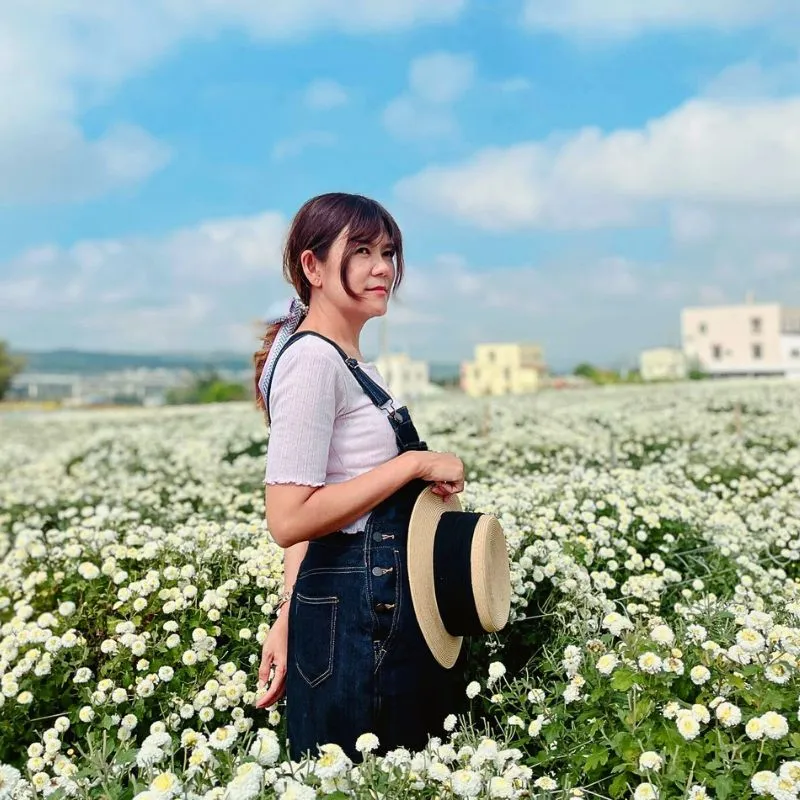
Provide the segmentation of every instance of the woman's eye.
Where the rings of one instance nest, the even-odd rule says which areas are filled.
[[[361,246],[355,251],[357,252],[355,253],[368,255],[369,253],[369,248],[365,246]]]
[[[386,258],[393,259],[395,256],[395,249],[391,249],[389,250],[384,251],[384,257]]]

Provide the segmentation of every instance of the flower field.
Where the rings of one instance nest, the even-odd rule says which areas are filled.
[[[458,452],[468,467],[464,506],[497,514],[504,526],[512,556],[512,622],[500,635],[470,642],[470,714],[447,722],[451,737],[415,754],[400,750],[376,758],[370,731],[359,739],[364,761],[353,765],[336,746],[325,747],[312,762],[286,762],[281,704],[268,713],[253,708],[260,649],[282,586],[282,551],[271,542],[263,521],[264,425],[252,407],[238,405],[0,416],[0,800],[39,797],[241,800],[252,798],[660,798],[797,798],[800,785],[800,383],[736,382],[576,391],[489,401],[435,398],[412,408],[418,428],[430,447]]]

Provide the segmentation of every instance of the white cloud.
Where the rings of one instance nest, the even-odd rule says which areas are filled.
[[[225,331],[261,318],[272,300],[288,292],[281,274],[281,250],[288,222],[280,213],[268,212],[251,217],[212,220],[162,236],[80,241],[68,248],[42,247],[28,250],[0,267],[0,315],[9,338],[36,346],[54,346],[61,342],[75,346],[114,349],[144,348],[150,350],[225,348],[235,343],[225,338]]]
[[[702,96],[732,102],[743,100],[748,101],[759,98],[787,96],[800,93],[800,57],[776,63],[766,64],[754,59],[741,62],[731,65],[715,76],[703,87]]]
[[[299,133],[291,137],[277,141],[272,149],[272,159],[279,161],[298,156],[310,148],[333,146],[337,140],[334,134],[324,131],[311,131],[303,133]]]
[[[5,0],[0,6],[0,172],[0,201],[7,204],[59,200],[84,199],[142,180],[165,165],[170,151],[142,129],[120,121],[90,137],[80,124],[87,109],[105,102],[122,82],[157,62],[183,40],[208,37],[236,28],[259,40],[270,41],[332,29],[353,35],[408,28],[415,25],[455,19],[466,0],[410,0],[401,4],[390,0],[296,0],[290,3],[266,3],[259,0],[174,2],[170,0],[119,0],[110,7],[106,0]]]
[[[591,39],[628,37],[652,31],[699,29],[713,29],[729,31],[800,18],[800,10],[794,0],[763,0],[756,2],[749,0],[602,0],[526,0],[523,10],[523,22],[528,28]]]
[[[795,205],[800,203],[800,138],[793,133],[800,129],[800,97],[729,104],[707,100],[693,100],[642,128],[605,133],[589,127],[568,137],[482,150],[462,164],[430,167],[397,183],[397,195],[423,209],[437,211],[489,230],[537,228],[599,228],[634,224],[657,203],[687,202],[747,206],[770,205]]]
[[[346,104],[349,100],[348,92],[341,84],[333,80],[327,79],[320,79],[311,83],[306,89],[304,93],[304,100],[306,105],[313,110],[327,110],[341,106]]]
[[[453,107],[470,88],[474,80],[475,66],[471,57],[460,54],[437,52],[416,58],[410,65],[407,90],[389,103],[384,111],[383,120],[385,126],[393,136],[405,140],[444,138],[454,134],[458,126]]]

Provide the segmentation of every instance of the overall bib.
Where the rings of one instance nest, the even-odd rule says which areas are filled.
[[[337,531],[309,542],[289,605],[288,657],[286,691],[286,712],[290,757],[297,760],[328,741],[338,744],[354,762],[362,760],[354,745],[361,733],[372,732],[380,739],[379,753],[401,746],[414,750],[424,749],[429,736],[442,736],[445,716],[464,711],[466,704],[464,671],[466,647],[453,669],[445,669],[433,658],[418,625],[411,600],[407,569],[407,531],[413,504],[427,483],[414,479],[372,510],[365,530],[355,533]],[[385,412],[397,439],[398,453],[428,449],[419,437],[406,408],[393,409],[389,395],[334,343],[319,334],[304,330],[288,340],[286,347],[303,335],[317,335],[329,342],[341,355],[355,379],[373,403]]]

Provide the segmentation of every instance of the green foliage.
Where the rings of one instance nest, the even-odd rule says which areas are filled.
[[[166,403],[173,405],[218,403],[242,401],[249,399],[250,395],[248,390],[243,384],[225,381],[218,374],[214,369],[198,375],[194,381],[187,386],[170,390],[167,394]]]
[[[0,401],[4,398],[10,388],[13,378],[23,370],[25,366],[25,360],[21,357],[12,355],[5,341],[0,340]]]

